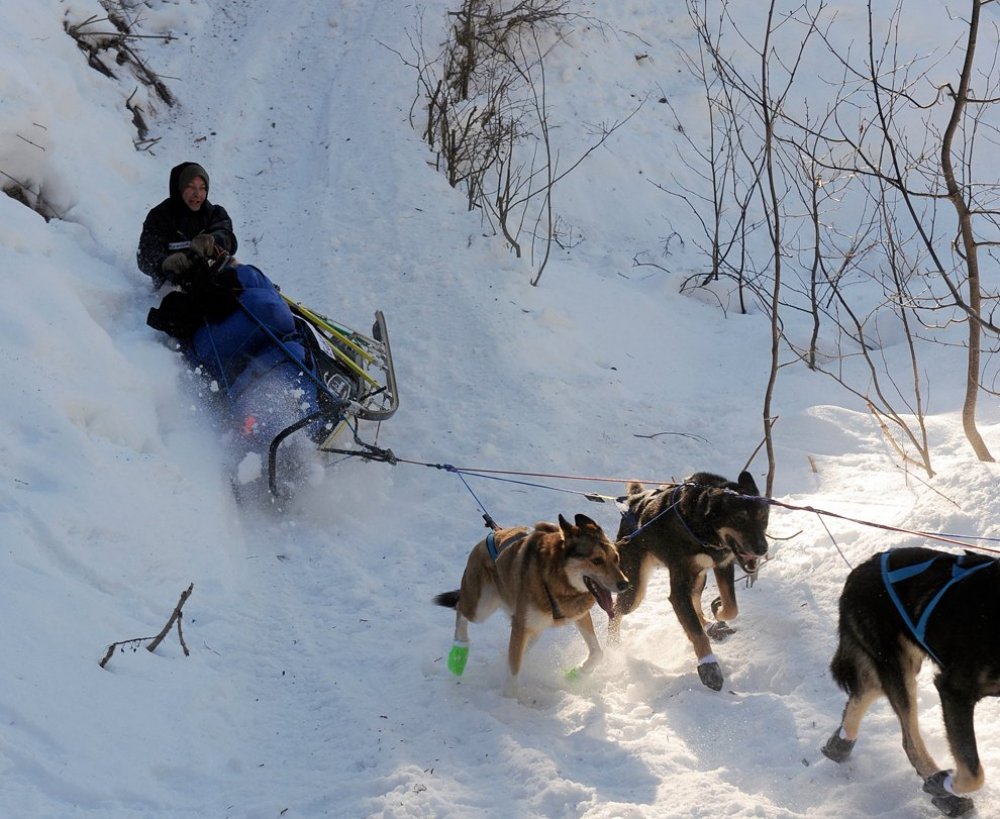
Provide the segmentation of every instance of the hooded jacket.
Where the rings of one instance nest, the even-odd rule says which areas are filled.
[[[222,206],[213,204],[206,198],[199,210],[193,211],[183,202],[180,182],[182,171],[196,163],[184,162],[171,169],[169,181],[169,196],[149,211],[144,221],[137,251],[137,263],[140,270],[152,278],[154,286],[158,287],[172,278],[162,270],[162,262],[170,254],[186,248],[195,236],[202,233],[209,233],[214,236],[216,247],[232,255],[237,251],[237,241],[229,215]],[[208,185],[207,174],[204,174],[207,189]]]

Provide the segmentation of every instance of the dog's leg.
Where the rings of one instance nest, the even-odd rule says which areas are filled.
[[[511,698],[516,698],[518,694],[518,677],[521,667],[522,661],[532,635],[525,626],[523,615],[515,614],[512,618],[510,639],[508,649],[508,662],[509,674],[503,690],[503,696]]]
[[[871,704],[883,693],[878,686],[867,689],[859,694],[851,696],[845,706],[842,718],[842,730],[846,740],[856,741],[860,731],[860,723]]]
[[[842,620],[840,639],[830,667],[832,675],[839,686],[848,692],[849,698],[844,708],[840,725],[821,750],[824,755],[838,763],[845,761],[851,753],[858,737],[862,718],[872,703],[884,693],[874,665],[852,629],[845,628]]]
[[[739,614],[735,591],[735,564],[729,563],[726,567],[713,569],[720,595],[718,601],[713,602],[713,613],[718,621],[727,621],[735,619]]]
[[[932,796],[932,803],[947,816],[960,816],[974,809],[974,801],[963,795],[979,789],[983,786],[984,776],[978,754],[974,725],[974,710],[976,701],[961,691],[959,686],[951,686],[946,672],[942,672],[934,681],[940,695],[945,726],[949,744],[956,763],[956,771],[953,776],[949,771],[940,770],[924,779],[923,790]]]
[[[608,620],[608,644],[618,646],[621,642],[620,632],[622,615],[618,610],[616,605],[614,615]]]
[[[872,685],[850,696],[846,704],[843,712],[840,726],[828,740],[820,751],[834,762],[840,763],[846,760],[853,750],[859,733],[861,720],[873,701],[881,695],[881,690],[872,679]]]
[[[721,690],[724,679],[718,663],[712,652],[708,638],[693,604],[694,595],[693,590],[697,577],[684,569],[687,567],[675,566],[671,570],[670,584],[671,590],[669,598],[676,615],[695,651],[698,661],[698,673],[703,684],[714,690]]]
[[[631,612],[641,603],[644,596],[649,575],[652,569],[652,562],[648,559],[635,559],[634,551],[621,552],[620,568],[630,581],[629,587],[616,595],[613,617],[609,618],[608,629],[608,642],[617,646],[620,642],[620,630],[622,618]]]
[[[501,600],[495,584],[488,574],[485,578],[467,569],[463,579],[456,606],[456,618],[453,644],[448,656],[447,665],[452,674],[458,677],[463,675],[469,655],[469,643],[468,626],[469,622],[481,622],[491,616],[500,605]],[[476,558],[475,550],[470,558],[470,565]]]
[[[919,729],[917,707],[917,686],[916,677],[923,662],[923,654],[914,647],[907,645],[900,651],[898,671],[888,663],[878,667],[883,688],[900,722],[903,738],[903,746],[909,760],[919,775],[925,779],[940,769],[927,750]]]
[[[940,770],[924,744],[917,715],[917,673],[923,660],[923,653],[911,644],[901,645],[895,656],[885,657],[876,667],[882,687],[899,721],[899,726],[903,736],[903,749],[913,768],[924,782],[924,791],[930,794],[936,807],[950,816],[957,816],[972,809],[972,801],[955,795],[951,775],[946,771]]]
[[[589,610],[584,616],[575,621],[575,625],[587,645],[589,652],[588,656],[582,665],[574,671],[585,674],[591,672],[603,657],[603,651],[598,640]]]
[[[704,570],[695,577],[691,587],[691,596],[692,606],[703,628],[708,624],[707,618],[705,617],[702,605],[702,596],[707,580],[707,573]]]
[[[711,639],[721,642],[736,632],[727,622],[733,619],[738,615],[734,586],[735,571],[733,563],[731,563],[721,568],[714,568],[714,574],[720,595],[712,602],[711,609],[716,621],[706,626],[706,632]]]
[[[960,691],[958,686],[951,686],[947,672],[943,672],[934,680],[939,692],[949,745],[956,762],[956,772],[953,783],[953,793],[967,793],[977,790],[983,786],[984,776],[978,753],[974,725],[974,712],[976,701]]]
[[[469,651],[468,625],[469,621],[460,611],[456,611],[456,620],[453,644],[448,656],[447,665],[452,674],[459,677],[464,673],[464,669],[467,663]]]
[[[454,640],[468,643],[469,639],[468,632],[468,628],[469,620],[460,612],[456,612],[456,620],[454,636]]]

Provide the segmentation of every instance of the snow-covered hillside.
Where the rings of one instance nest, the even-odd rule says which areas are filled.
[[[737,635],[717,648],[727,685],[717,694],[699,684],[693,655],[667,600],[666,572],[656,575],[644,604],[624,622],[623,641],[589,679],[571,685],[562,674],[586,652],[574,629],[547,633],[527,656],[520,702],[502,698],[508,626],[502,615],[473,629],[469,667],[459,683],[444,668],[454,620],[430,598],[458,584],[469,548],[484,535],[480,504],[501,524],[520,524],[584,511],[614,535],[619,511],[584,495],[618,496],[629,477],[663,483],[703,469],[735,478],[758,446],[771,339],[766,320],[678,290],[700,262],[691,213],[657,187],[683,171],[675,117],[697,125],[700,92],[679,54],[693,39],[684,2],[594,0],[546,69],[550,114],[565,157],[585,151],[597,126],[632,117],[556,188],[555,206],[579,240],[557,250],[535,288],[530,261],[515,259],[447,183],[409,119],[417,84],[405,58],[419,30],[431,48],[443,39],[449,2],[154,0],[134,5],[144,33],[174,35],[133,44],[178,100],[149,112],[150,141],[139,152],[125,100],[140,85],[124,67],[115,81],[91,69],[62,24],[105,15],[99,0],[40,0],[0,5],[0,175],[41,189],[57,218],[47,222],[14,199],[0,195],[0,255],[7,294],[0,305],[0,518],[4,523],[0,561],[0,806],[11,817],[692,817],[935,817],[902,751],[895,717],[884,702],[872,708],[851,763],[837,767],[818,752],[839,721],[843,698],[826,671],[836,640],[837,597],[850,566],[885,547],[923,542],[918,537],[777,507],[771,514],[772,555],[752,590],[741,587]],[[380,307],[389,321],[402,400],[396,416],[373,433],[402,460],[394,465],[336,460],[281,513],[237,506],[230,491],[222,443],[188,389],[183,363],[144,322],[157,297],[134,263],[144,213],[166,196],[169,167],[195,159],[211,173],[210,196],[233,215],[243,260],[260,266],[293,297],[364,329]],[[961,431],[959,371],[948,351],[930,351],[925,360],[934,395],[930,426],[938,474],[932,481],[903,468],[862,405],[804,367],[783,369],[776,394],[777,500],[900,528],[996,537],[997,468],[975,461]],[[976,798],[980,817],[1000,814],[1000,712],[987,700],[976,712],[987,785]],[[125,651],[98,665],[109,643],[157,633],[190,583],[183,621],[188,657],[172,632],[156,651]],[[929,670],[923,671],[920,706],[926,736],[940,763],[951,765]],[[938,2],[905,2],[923,37],[948,21]],[[565,477],[460,478],[438,464]],[[1000,410],[983,400],[979,425],[1000,449]],[[844,24],[863,21],[850,3],[836,3]],[[759,481],[767,467],[759,454],[749,468]]]

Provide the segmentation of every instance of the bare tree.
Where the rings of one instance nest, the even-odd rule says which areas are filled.
[[[729,0],[720,0],[714,24],[707,24],[709,0],[688,0],[689,11],[699,37],[701,54],[689,55],[688,64],[704,86],[709,107],[709,136],[693,154],[704,167],[702,188],[674,186],[669,192],[682,198],[700,217],[710,269],[697,284],[714,287],[722,276],[733,275],[754,297],[772,321],[771,372],[764,398],[766,425],[778,366],[778,340],[810,368],[830,376],[864,403],[902,459],[933,473],[926,419],[927,378],[920,364],[920,350],[928,343],[950,343],[954,323],[965,322],[965,397],[962,415],[966,435],[978,459],[993,460],[976,426],[976,402],[983,383],[983,334],[1000,339],[996,318],[1000,295],[984,288],[981,264],[1000,243],[1000,183],[974,160],[977,145],[996,142],[1000,52],[994,36],[984,70],[976,71],[982,7],[997,0],[970,0],[962,41],[936,55],[905,54],[901,39],[902,1],[880,19],[869,1],[867,47],[859,59],[833,36],[835,20],[822,0],[805,0],[779,14],[776,1],[761,10],[764,46],[753,46],[746,24],[738,25]],[[825,66],[841,66],[840,86],[831,80],[832,98],[789,105],[791,88],[807,45],[822,42]],[[789,311],[808,313],[810,329],[807,339],[785,327],[781,315]],[[934,85],[930,74],[958,54],[955,84]],[[906,375],[886,354],[889,343],[909,361]],[[791,25],[802,27],[801,37],[784,38],[781,48],[773,35]],[[678,126],[689,147],[700,137]],[[769,468],[773,474],[773,450],[768,446]],[[738,190],[755,192],[753,199],[738,195]],[[725,49],[727,38],[741,47]]]
[[[745,73],[723,49],[721,28],[708,26],[706,11],[693,0],[689,0],[689,7],[704,55],[689,63],[700,66],[710,63],[722,86],[721,92],[709,104],[721,113],[720,127],[727,136],[723,143],[731,145],[736,153],[711,151],[711,157],[721,156],[742,166],[744,173],[735,172],[752,195],[742,204],[739,233],[741,244],[746,248],[746,206],[753,197],[760,215],[759,225],[766,237],[762,261],[750,266],[762,273],[750,282],[769,317],[771,333],[770,364],[763,400],[763,428],[768,467],[765,492],[772,493],[776,466],[773,439],[773,404],[784,334],[781,317],[785,259],[788,255],[784,230],[786,210],[783,204],[795,179],[787,171],[788,158],[782,156],[785,147],[778,134],[785,121],[782,111],[794,85],[802,57],[825,7],[823,2],[801,8],[801,18],[777,19],[777,0],[770,0],[765,16],[761,45],[755,45],[746,31],[741,32],[731,20],[728,1],[721,4],[720,20],[730,22],[730,29],[757,59],[757,74]],[[805,23],[797,53],[788,56],[779,53],[771,41],[777,27],[788,23],[790,19]],[[721,189],[715,186],[712,197],[713,225],[720,209],[717,198]],[[719,234],[712,228],[713,266],[721,254],[715,240]]]
[[[967,323],[965,396],[962,413],[964,432],[977,457],[985,462],[994,460],[976,425],[976,406],[981,383],[981,351],[983,330],[998,335],[1000,329],[984,311],[984,300],[996,305],[996,294],[984,295],[980,270],[980,249],[984,244],[975,224],[978,217],[996,229],[994,203],[998,194],[997,181],[977,182],[973,158],[976,134],[988,107],[1000,101],[994,96],[975,97],[971,92],[982,7],[995,0],[969,0],[971,13],[957,86],[932,87],[927,75],[912,71],[913,65],[897,65],[894,59],[902,7],[898,4],[891,20],[890,35],[882,42],[877,41],[874,6],[868,2],[868,50],[865,65],[850,69],[856,78],[864,78],[876,117],[870,130],[858,137],[852,128],[842,128],[834,139],[853,148],[853,171],[861,178],[873,180],[881,191],[890,190],[899,198],[893,223],[900,255],[919,256],[945,287],[941,293],[925,278],[926,296],[909,304],[914,312],[948,316],[945,320],[915,316],[915,320],[943,326],[957,320]],[[955,233],[942,232],[947,221],[937,206],[947,200],[956,212]],[[997,88],[996,61],[999,52],[994,44],[990,72],[981,78],[989,88]],[[898,239],[903,234],[899,219],[906,216],[913,226],[912,240],[904,243]],[[934,114],[944,106],[947,121],[941,132]],[[908,130],[906,126],[915,116],[919,125]],[[920,85],[929,87],[922,102]],[[838,55],[848,66],[848,58]]]
[[[994,0],[972,0],[972,6],[965,55],[957,89],[949,88],[953,104],[951,115],[944,132],[941,147],[941,165],[948,199],[954,207],[958,218],[958,236],[967,277],[968,307],[968,349],[965,397],[962,416],[965,435],[980,461],[994,461],[978,429],[976,421],[976,408],[981,376],[982,297],[979,258],[980,241],[973,223],[973,204],[967,190],[960,184],[955,165],[956,139],[970,105],[984,106],[998,100],[975,99],[970,92],[975,62],[975,56],[979,33],[982,7]],[[953,290],[957,289],[953,281],[948,286]],[[942,275],[948,280],[948,274],[942,270]]]
[[[463,0],[458,11],[448,13],[452,21],[448,38],[437,57],[429,59],[424,49],[422,32],[411,43],[415,56],[403,61],[415,69],[418,79],[418,94],[410,113],[427,110],[422,132],[452,186],[464,186],[469,209],[478,209],[485,223],[500,234],[517,257],[522,258],[524,242],[528,241],[535,273],[530,284],[537,285],[550,257],[553,242],[558,241],[559,222],[552,205],[556,186],[638,110],[641,104],[622,120],[603,126],[593,142],[563,168],[553,139],[548,107],[545,68],[546,57],[564,41],[564,34],[581,15],[571,10],[569,0]]]

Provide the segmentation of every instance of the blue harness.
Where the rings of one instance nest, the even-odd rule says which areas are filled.
[[[889,557],[891,552],[886,551],[881,556],[881,572],[884,585],[904,622],[918,643],[939,666],[943,665],[940,660],[925,641],[926,628],[931,614],[946,592],[956,584],[980,569],[993,565],[995,561],[989,560],[970,566],[963,564],[969,555],[963,555],[952,559],[951,576],[937,591],[917,618],[916,623],[904,606],[895,588],[896,584],[919,575],[940,559],[949,559],[948,555],[895,569],[889,568]]]
[[[488,534],[486,540],[486,545],[491,558],[496,563],[500,552],[508,546],[522,539],[527,536],[526,532],[516,534],[499,544],[496,543],[496,534],[495,530],[491,530]]]
[[[516,533],[498,545],[496,541],[496,530],[491,530],[488,534],[486,540],[486,545],[491,558],[496,564],[499,554],[507,547],[525,538],[530,533],[526,532]],[[550,605],[553,619],[558,620],[564,619],[565,617],[552,594],[547,584],[543,582],[543,587]]]

